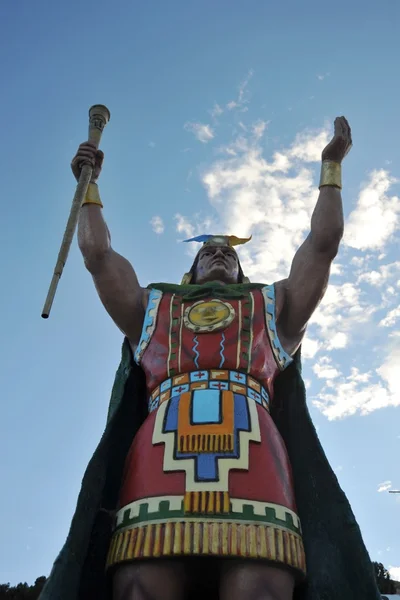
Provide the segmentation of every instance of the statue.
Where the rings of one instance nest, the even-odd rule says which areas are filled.
[[[106,430],[87,469],[68,538],[54,566],[40,600],[144,599],[171,600],[195,597],[196,587],[203,595],[224,600],[273,599],[282,600],[376,600],[380,597],[374,579],[372,567],[353,513],[321,448],[307,409],[301,373],[300,349],[309,319],[323,297],[328,284],[330,266],[337,253],[343,233],[340,165],[352,146],[351,131],[345,117],[336,118],[333,139],[323,151],[319,198],[312,216],[310,233],[295,255],[288,278],[270,285],[249,283],[242,270],[235,247],[250,240],[228,235],[206,235],[188,240],[203,243],[190,270],[184,276],[181,285],[154,284],[142,290],[131,264],[112,249],[97,184],[104,156],[91,142],[81,144],[71,166],[77,180],[84,164],[93,166],[93,176],[79,215],[78,243],[103,305],[125,336],[121,363],[114,384]]]

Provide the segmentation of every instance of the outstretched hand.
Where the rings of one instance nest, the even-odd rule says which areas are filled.
[[[95,183],[100,175],[104,158],[104,153],[96,148],[96,145],[92,142],[85,142],[80,145],[76,154],[71,163],[71,168],[75,178],[78,182],[83,166],[86,165],[90,165],[93,170],[91,182]]]
[[[344,116],[335,118],[334,127],[334,135],[332,139],[322,152],[322,160],[329,160],[341,163],[352,147],[352,142],[351,129],[345,117]]]

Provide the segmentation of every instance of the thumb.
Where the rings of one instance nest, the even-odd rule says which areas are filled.
[[[104,160],[104,155],[103,151],[99,150],[98,149],[96,156],[96,166],[99,168],[101,168]]]

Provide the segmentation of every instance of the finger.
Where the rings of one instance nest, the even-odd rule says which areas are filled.
[[[94,156],[96,155],[97,149],[95,146],[87,144],[81,144],[78,149],[77,152],[77,154],[84,153]]]
[[[97,151],[97,147],[95,143],[96,142],[91,141],[88,141],[81,143],[79,147],[87,147],[92,148]]]
[[[104,158],[104,154],[103,153],[99,151],[96,157],[95,163],[97,168],[101,169],[103,162]]]
[[[346,134],[347,139],[348,139],[351,145],[352,142],[352,137],[351,128],[346,118],[344,117],[342,117]]]
[[[90,158],[84,158],[76,156],[72,161],[71,164],[72,169],[77,170],[81,170],[83,166],[87,165],[92,167],[93,169],[95,165],[95,162],[94,160]]]
[[[89,158],[87,159],[95,160],[96,156],[96,154],[92,152],[84,151],[79,151],[76,155],[76,157],[83,159]]]
[[[334,135],[340,135],[342,129],[341,126],[341,121],[340,117],[337,117],[334,122]]]

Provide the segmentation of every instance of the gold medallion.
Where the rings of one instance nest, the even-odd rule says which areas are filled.
[[[204,332],[212,332],[226,328],[233,320],[235,316],[235,311],[231,304],[217,299],[206,301],[203,300],[196,303],[186,309],[184,315],[184,324],[188,329],[197,333]]]

